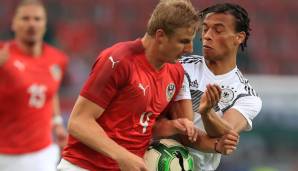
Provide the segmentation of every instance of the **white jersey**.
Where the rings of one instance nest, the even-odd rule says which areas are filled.
[[[185,71],[185,75],[184,82],[183,86],[176,98],[176,102],[183,99],[191,99],[193,104],[193,109],[195,114],[194,118],[194,122],[197,127],[203,130],[205,130],[200,114],[198,112],[199,105],[201,96],[205,90],[207,84],[216,84],[220,86],[222,90],[222,93],[220,101],[216,107],[214,108],[217,114],[221,116],[223,115],[225,111],[232,108],[238,111],[244,116],[248,123],[246,130],[250,130],[252,127],[252,121],[255,116],[259,113],[262,105],[262,102],[253,88],[252,88],[247,79],[244,78],[238,68],[236,67],[228,73],[221,75],[215,75],[210,71],[205,62],[204,57],[195,55],[190,56],[186,56],[181,59],[181,62],[183,66]],[[208,171],[215,170],[218,166],[220,161],[221,155],[216,153],[204,153],[190,148],[190,151],[194,157],[195,167],[197,170],[201,170]]]

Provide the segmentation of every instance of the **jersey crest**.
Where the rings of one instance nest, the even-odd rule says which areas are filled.
[[[54,64],[50,66],[50,72],[54,80],[58,81],[61,80],[62,74],[62,70],[58,64]]]
[[[166,97],[168,102],[172,99],[175,93],[176,88],[174,83],[169,83],[166,89]]]
[[[220,102],[224,103],[228,103],[232,101],[233,100],[235,96],[235,92],[236,92],[233,87],[225,86],[221,86],[222,91],[221,96]]]

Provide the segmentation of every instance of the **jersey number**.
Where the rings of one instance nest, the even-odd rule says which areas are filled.
[[[28,89],[27,91],[30,95],[29,102],[29,106],[35,108],[37,108],[38,109],[43,107],[45,103],[46,98],[46,94],[47,88],[45,85],[39,84],[32,84]]]
[[[143,128],[142,133],[145,133],[149,124],[150,116],[154,113],[148,112],[143,112],[140,118],[140,125],[144,127]]]

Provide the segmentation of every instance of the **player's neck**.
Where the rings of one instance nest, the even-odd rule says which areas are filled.
[[[37,42],[33,44],[31,44],[25,43],[19,40],[16,40],[17,45],[22,52],[26,54],[35,58],[40,57],[42,53],[42,42]]]
[[[222,75],[227,73],[234,69],[236,66],[236,57],[227,58],[220,60],[210,60],[206,59],[206,64],[210,71],[215,75]]]
[[[153,38],[146,34],[142,39],[142,43],[145,49],[145,54],[146,58],[150,64],[155,68],[153,69],[160,70],[163,66],[164,64],[165,63],[157,59],[158,55],[159,55],[157,50],[156,49]]]

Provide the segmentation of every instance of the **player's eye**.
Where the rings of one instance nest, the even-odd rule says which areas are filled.
[[[21,19],[21,20],[26,21],[30,20],[29,19],[29,17],[27,16],[23,16]]]
[[[35,19],[34,17],[35,21],[40,21],[42,19],[39,17],[35,17]]]
[[[179,41],[181,42],[180,43],[184,44],[188,44],[192,41],[188,39],[183,39]]]
[[[224,30],[224,27],[220,26],[216,27],[215,26],[215,31],[216,33],[220,33],[224,32],[225,28]]]

